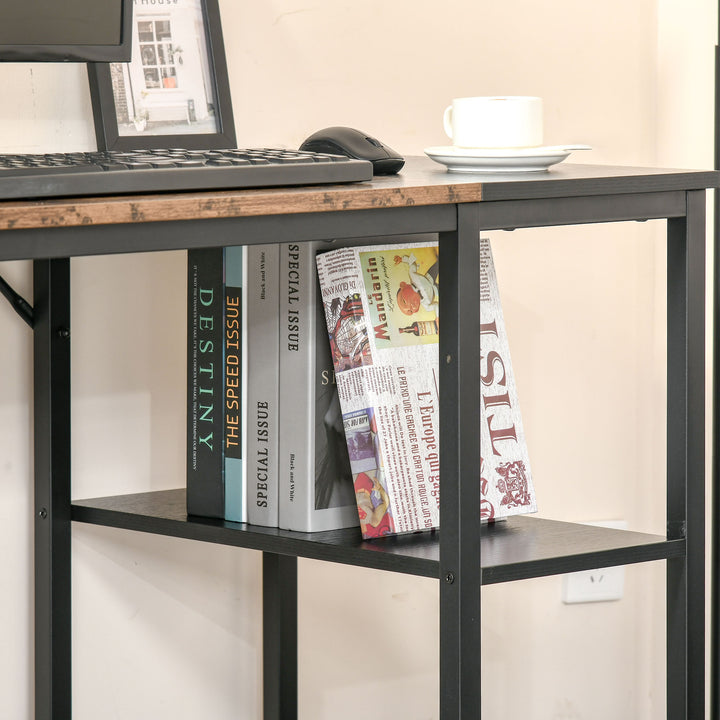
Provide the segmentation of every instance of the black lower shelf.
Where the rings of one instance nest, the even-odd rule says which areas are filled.
[[[433,578],[439,578],[439,531],[365,541],[357,528],[317,533],[300,533],[205,518],[186,516],[185,489],[171,490],[76,501],[72,505],[72,517],[74,521],[215,543]],[[660,536],[543,519],[531,516],[518,516],[482,528],[482,584],[490,584],[603,567],[679,557],[685,553],[685,540],[669,540]]]

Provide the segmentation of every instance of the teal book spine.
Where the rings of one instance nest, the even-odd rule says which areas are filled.
[[[224,519],[236,522],[247,522],[246,479],[243,455],[243,425],[245,396],[243,384],[243,358],[245,351],[243,340],[243,296],[244,246],[224,248],[223,319],[223,431],[222,452],[225,496],[224,501]]]

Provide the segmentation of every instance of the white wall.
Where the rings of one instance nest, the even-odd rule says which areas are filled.
[[[405,155],[447,142],[439,119],[451,97],[472,94],[537,94],[544,98],[547,143],[587,142],[595,149],[571,161],[711,168],[713,8],[708,0],[507,1],[503,3],[319,0],[310,6],[295,0],[220,0],[239,143],[246,146],[297,145],[311,132],[326,125],[349,124],[376,135]],[[492,234],[541,516],[573,520],[626,519],[631,529],[663,533],[664,409],[663,247],[660,222]],[[260,718],[261,712],[260,558],[257,553],[93,527],[73,527],[74,718]],[[86,497],[179,486],[184,477],[184,257],[179,253],[73,260],[73,496]],[[483,590],[484,712],[490,718],[650,720],[664,715],[664,567],[659,563],[628,568],[623,601],[564,607],[557,577]],[[300,718],[437,718],[437,585],[434,581],[300,561]],[[0,591],[0,610],[5,622],[0,641],[0,720],[32,716],[31,536],[31,333],[9,309],[0,304],[0,545],[6,558]],[[0,151],[94,147],[84,69],[53,66],[0,66],[6,101],[0,109]],[[0,272],[28,297],[32,286],[28,263],[1,263]]]

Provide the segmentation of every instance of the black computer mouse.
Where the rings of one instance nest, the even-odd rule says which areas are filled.
[[[373,171],[375,175],[397,173],[403,166],[405,161],[399,154],[378,140],[359,130],[348,127],[337,126],[323,129],[314,133],[303,142],[299,150],[344,155],[351,158],[369,160],[373,165]]]

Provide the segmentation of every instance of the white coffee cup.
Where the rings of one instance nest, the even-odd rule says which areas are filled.
[[[446,108],[443,118],[444,130],[455,146],[465,148],[523,148],[541,146],[543,141],[543,119],[542,98],[527,96],[479,96],[453,99],[452,104]]]

